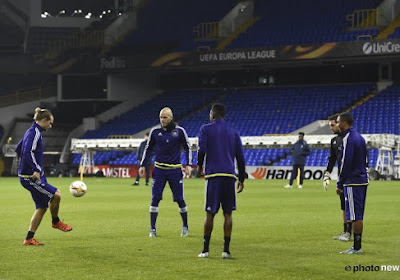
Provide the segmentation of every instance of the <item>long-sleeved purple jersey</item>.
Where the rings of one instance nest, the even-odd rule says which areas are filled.
[[[342,188],[346,186],[368,185],[368,179],[366,167],[367,167],[367,150],[365,140],[354,128],[350,128],[345,131],[345,135],[342,142],[341,149],[341,169],[339,179],[337,183],[337,188]]]
[[[21,159],[18,172],[18,176],[32,176],[34,172],[39,172],[44,177],[42,161],[43,163],[43,147],[42,132],[43,130],[40,125],[34,122],[30,128],[26,132],[24,136],[17,145],[16,150]]]
[[[199,134],[198,165],[203,167],[204,159],[205,157],[205,179],[218,176],[227,176],[231,177],[236,176],[234,161],[236,157],[239,174],[239,181],[243,183],[245,176],[245,163],[242,144],[239,134],[236,130],[228,126],[226,122],[221,119],[216,119],[212,123],[201,126]]]
[[[143,155],[140,166],[144,166],[144,163],[149,162],[150,158],[152,155],[152,150],[155,149],[155,166],[162,169],[172,169],[177,168],[181,166],[181,162],[180,159],[182,146],[185,151],[186,160],[188,165],[192,165],[192,156],[190,150],[190,146],[188,137],[186,132],[184,128],[177,126],[170,131],[158,125],[151,130]]]

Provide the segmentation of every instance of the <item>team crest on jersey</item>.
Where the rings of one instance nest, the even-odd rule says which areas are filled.
[[[162,133],[160,132],[159,131],[158,136],[162,136]]]
[[[173,137],[178,137],[179,133],[177,130],[173,130],[171,133]]]

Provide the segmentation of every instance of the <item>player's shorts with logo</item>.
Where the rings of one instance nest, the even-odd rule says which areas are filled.
[[[40,180],[33,180],[32,178],[28,178],[20,177],[20,181],[23,187],[29,191],[31,192],[32,199],[34,200],[36,207],[36,209],[41,208],[48,208],[48,204],[51,199],[52,199],[54,195],[57,190],[57,188],[47,183],[47,181],[46,177],[42,176]]]
[[[345,204],[346,219],[351,221],[358,220],[363,220],[363,217],[365,209],[365,204],[367,189],[367,185],[361,185],[353,186],[355,185],[344,186]]]
[[[152,200],[162,200],[163,191],[167,182],[168,182],[172,192],[173,196],[173,201],[175,202],[184,200],[184,195],[183,174],[181,168],[169,169],[163,169],[155,167],[152,174],[153,178],[152,189]]]
[[[222,177],[214,177],[206,179],[205,196],[206,199],[205,204],[205,210],[211,214],[215,214],[219,211],[220,205],[222,208],[225,213],[230,213],[236,209],[236,196],[235,183],[236,179],[232,177]]]

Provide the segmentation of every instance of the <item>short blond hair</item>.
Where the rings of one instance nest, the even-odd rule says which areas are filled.
[[[34,117],[32,118],[36,121],[39,121],[43,119],[50,120],[53,116],[51,112],[49,110],[40,108],[41,107],[37,107],[35,110]]]

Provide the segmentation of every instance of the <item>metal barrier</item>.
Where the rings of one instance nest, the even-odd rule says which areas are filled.
[[[9,94],[3,95],[1,96],[0,101],[0,107],[4,107],[18,104],[33,101],[42,99],[52,97],[57,95],[57,92],[56,85],[51,85],[42,87],[26,89],[21,89]]]
[[[356,28],[360,28],[377,27],[379,23],[378,21],[379,9],[365,9],[361,10],[355,10],[352,14],[348,14],[346,18],[350,23],[351,21],[351,27]]]
[[[193,40],[200,41],[211,40],[215,40],[219,38],[220,30],[220,23],[218,22],[208,22],[204,23],[201,23],[193,28],[193,31],[195,35],[195,39]]]

